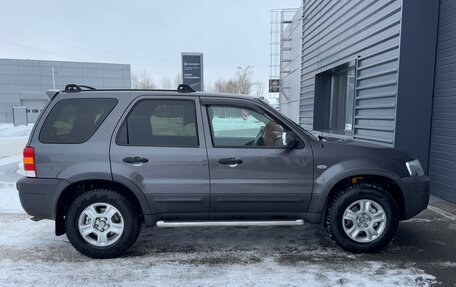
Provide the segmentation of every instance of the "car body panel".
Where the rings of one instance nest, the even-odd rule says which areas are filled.
[[[74,93],[59,95],[49,104],[36,124],[36,127],[30,137],[28,146],[35,148],[35,156],[36,170],[38,177],[45,178],[52,178],[67,179],[80,177],[81,173],[98,173],[108,175],[111,173],[109,161],[109,150],[110,144],[109,140],[112,136],[112,132],[118,121],[119,117],[125,110],[128,105],[131,101],[131,97],[125,97],[120,93],[99,92],[98,98],[115,98],[118,102],[108,116],[98,128],[88,141],[78,144],[53,144],[40,142],[39,138],[39,134],[43,125],[44,121],[54,106],[62,99],[71,99],[92,98],[88,95],[81,96],[80,94]],[[112,180],[112,177],[108,176],[102,179]]]
[[[336,184],[346,178],[363,175],[375,175],[385,177],[397,183],[400,188],[405,202],[403,219],[410,218],[426,208],[429,200],[429,180],[426,176],[410,177],[405,166],[406,161],[414,159],[412,155],[392,149],[367,147],[357,142],[335,143],[314,138],[290,120],[258,99],[249,96],[222,94],[137,91],[104,91],[60,92],[44,109],[34,127],[28,145],[35,149],[37,178],[25,178],[17,182],[23,208],[33,216],[54,219],[59,196],[71,183],[87,180],[102,180],[118,182],[132,191],[140,202],[147,225],[153,225],[158,218],[210,219],[222,219],[227,217],[260,219],[283,216],[301,218],[314,223],[320,221],[326,205],[328,195]],[[117,132],[129,109],[141,98],[191,99],[196,102],[199,148],[165,147],[137,147],[117,145],[115,141]],[[273,149],[213,148],[204,105],[217,102],[244,105],[267,111],[287,126],[299,139],[302,145],[293,150]],[[109,115],[89,140],[80,144],[43,144],[38,139],[43,123],[53,106],[61,99],[88,97],[116,98],[118,102]],[[149,162],[140,166],[133,166],[122,161],[124,157],[139,155],[149,158]],[[230,156],[242,157],[243,163],[234,168],[219,164],[218,159]]]
[[[294,149],[250,147],[214,147],[212,141],[206,106],[202,106],[202,111],[209,163],[211,184],[210,213],[234,213],[305,212],[308,207],[312,193],[313,179],[313,158],[311,146],[305,143],[305,139],[301,139],[301,147]],[[220,98],[214,100],[203,98],[202,102],[206,105],[210,104],[235,106],[248,108],[255,104],[250,101],[245,101]],[[218,163],[221,158],[236,157],[244,162],[234,167]],[[259,109],[258,105],[253,108]]]
[[[128,179],[141,189],[147,199],[152,214],[171,213],[207,213],[209,208],[209,175],[206,150],[201,117],[198,109],[196,114],[198,129],[199,147],[165,147],[143,146],[124,146],[116,144],[116,137],[120,124],[114,131],[111,141],[111,166],[113,177],[122,177]],[[124,157],[141,156],[150,160],[141,166],[137,166],[123,162]],[[198,97],[175,96],[171,99],[191,100],[195,102],[195,107],[200,106]],[[136,98],[130,106],[130,110],[138,101],[151,99],[146,95]],[[153,99],[170,99],[165,96],[154,96]],[[129,110],[121,117],[119,123],[123,122]]]

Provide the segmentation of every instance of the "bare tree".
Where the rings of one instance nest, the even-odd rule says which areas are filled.
[[[150,74],[144,70],[143,71],[135,73],[132,74],[132,87],[136,89],[152,89],[156,88],[156,86]]]
[[[209,86],[210,90],[217,92],[236,93],[245,94],[249,94],[252,92],[252,88],[256,83],[251,80],[253,72],[253,66],[250,65],[245,68],[239,67],[235,75],[232,79],[226,80],[221,78],[215,81],[213,85]],[[264,88],[264,85],[261,87]]]
[[[225,81],[221,79],[216,80],[213,86],[212,89],[217,92],[224,92],[224,89]]]
[[[169,77],[165,75],[165,76],[162,77],[161,82],[161,88],[164,89],[171,89],[171,81]]]
[[[182,75],[179,71],[179,73],[175,75],[174,80],[174,84],[176,88],[177,88],[179,84],[182,84]]]
[[[236,80],[238,88],[238,93],[243,94],[250,94],[253,83],[251,79],[253,71],[254,66],[248,65],[250,66],[248,66],[244,68],[239,66],[237,67],[238,71],[237,71],[235,80]]]
[[[226,82],[226,92],[231,93],[238,93],[240,92],[240,88],[239,83],[236,79],[231,79]]]
[[[238,93],[239,89],[238,85],[236,81],[232,79],[228,80],[220,79],[214,83],[213,89],[217,92],[236,93]]]

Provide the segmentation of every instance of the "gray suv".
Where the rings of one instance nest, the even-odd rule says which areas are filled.
[[[411,218],[426,208],[429,200],[429,180],[415,156],[390,148],[366,146],[354,141],[334,142],[314,136],[257,98],[242,95],[218,94],[195,92],[188,86],[181,84],[177,90],[96,90],[87,86],[69,85],[64,90],[54,94],[36,123],[24,152],[24,165],[26,176],[17,182],[21,204],[33,220],[54,219],[56,235],[66,234],[72,245],[82,254],[96,258],[109,258],[121,255],[136,241],[142,225],[162,227],[188,227],[301,225],[305,222],[322,224],[331,238],[347,251],[356,253],[375,252],[386,246],[395,235],[399,221]]]

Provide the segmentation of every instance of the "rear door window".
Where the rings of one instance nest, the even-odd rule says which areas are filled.
[[[195,102],[191,100],[153,100],[141,100],[136,104],[123,123],[117,135],[116,143],[120,145],[147,146],[180,147],[199,147],[197,128]]]
[[[90,139],[112,110],[117,103],[116,99],[109,98],[91,99],[82,98],[84,99],[65,99],[58,102],[52,109],[45,121],[41,130],[39,138],[42,143],[73,144],[82,143]]]

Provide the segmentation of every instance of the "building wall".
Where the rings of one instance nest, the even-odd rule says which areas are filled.
[[[440,3],[440,11],[438,28],[437,49],[435,67],[435,75],[432,119],[431,138],[429,156],[429,175],[431,178],[431,189],[433,193],[452,202],[456,202],[456,179],[455,175],[456,165],[456,21],[454,21],[456,13],[456,1],[446,1],[442,0]]]
[[[456,179],[452,174],[455,169],[456,149],[456,25],[453,20],[456,13],[456,5],[453,1],[443,0],[437,1],[417,0],[345,1],[331,1],[303,0],[302,56],[300,107],[299,123],[305,128],[318,133],[316,129],[321,130],[320,118],[327,117],[319,108],[327,104],[327,99],[319,95],[323,88],[329,90],[327,76],[334,72],[322,73],[349,62],[355,62],[355,82],[354,119],[353,133],[338,134],[327,131],[335,137],[346,137],[370,143],[394,147],[408,152],[417,156],[431,179],[431,192],[451,201],[456,201],[456,192],[452,189],[456,184]]]
[[[12,122],[12,107],[26,103],[33,103],[34,107],[42,107],[48,99],[45,91],[53,88],[52,71],[52,67],[54,70],[55,89],[63,89],[66,84],[73,83],[92,86],[96,88],[131,88],[131,78],[130,65],[124,64],[91,63],[81,62],[49,61],[33,60],[0,59],[0,122]]]
[[[431,125],[432,103],[437,34],[438,29],[439,1],[417,0],[403,0],[403,9],[401,23],[401,38],[399,68],[399,77],[397,91],[396,118],[394,147],[409,152],[418,158],[427,172],[428,168],[429,145]]]
[[[300,94],[299,122],[305,129],[314,130],[314,116],[320,116],[319,111],[314,111],[315,93],[315,75],[351,61],[356,61],[356,71],[355,114],[353,138],[389,146],[394,146],[394,134],[396,115],[396,105],[400,35],[402,1],[333,1],[303,0],[303,7],[302,50],[301,54],[302,60]]]
[[[283,43],[288,49],[281,51],[280,78],[281,83],[280,104],[279,108],[281,112],[287,115],[288,117],[296,122],[299,122],[299,107],[300,89],[301,69],[302,27],[301,16],[302,18],[302,11],[300,8],[292,19],[292,23],[290,23],[284,31],[282,37],[290,40]]]

